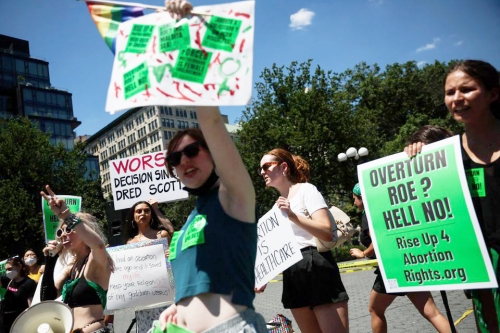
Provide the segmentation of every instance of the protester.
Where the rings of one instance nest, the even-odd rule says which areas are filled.
[[[103,233],[94,217],[86,213],[71,213],[64,200],[57,197],[48,185],[46,187],[47,193],[41,192],[53,213],[61,220],[61,224],[56,233],[59,241],[50,241],[43,251],[46,257],[46,270],[42,283],[42,293],[44,293],[43,285],[53,282],[53,269],[57,256],[52,255],[60,249],[59,242],[63,245],[60,255],[67,259],[67,252],[73,253],[73,260],[66,267],[63,273],[55,282],[55,286],[62,295],[63,302],[73,309],[74,321],[73,333],[82,332],[106,333],[110,330],[105,327],[103,311],[106,305],[106,295],[110,276],[114,268],[113,262],[105,248],[106,241]],[[42,294],[42,301],[46,300]]]
[[[489,63],[478,60],[467,60],[457,62],[449,71],[445,79],[444,88],[444,101],[453,119],[465,125],[465,131],[461,136],[462,155],[465,171],[475,170],[480,177],[476,178],[470,177],[469,182],[470,190],[474,207],[498,282],[500,273],[500,215],[498,209],[500,202],[500,80],[498,71]],[[490,289],[472,290],[472,296],[477,325],[480,332],[500,332],[500,294],[498,288]],[[405,149],[410,157],[420,152],[421,144],[413,144]],[[474,190],[479,187],[485,191]]]
[[[25,253],[23,259],[23,260],[25,264],[27,276],[33,280],[37,283],[38,283],[41,275],[43,274],[44,270],[44,265],[40,265],[38,262],[38,257],[36,253],[33,249],[28,249]]]
[[[375,269],[376,278],[370,296],[368,308],[371,316],[371,324],[373,333],[382,333],[387,332],[387,322],[385,316],[386,309],[390,306],[397,296],[407,296],[417,309],[435,328],[439,333],[449,333],[451,329],[448,321],[438,310],[430,292],[391,293],[387,293],[379,268]],[[353,257],[360,258],[375,258],[375,253],[373,244],[371,238],[367,218],[364,212],[364,207],[359,184],[356,184],[352,190],[353,194],[354,204],[362,214],[360,241],[367,248],[363,251],[357,248],[353,248],[349,251]]]
[[[228,134],[221,116],[217,107],[197,107],[197,113],[201,131],[197,129],[189,129],[178,131],[169,143],[166,160],[169,175],[174,176],[174,169],[180,180],[190,194],[197,196],[196,206],[180,231],[174,233],[170,249],[170,259],[176,285],[175,304],[166,309],[159,318],[163,329],[167,321],[194,332],[267,332],[263,317],[256,313],[253,306],[255,277],[254,272],[257,244],[257,229],[255,211],[255,193],[250,177],[232,140]]]
[[[163,226],[170,236],[173,234],[174,230],[173,226],[169,219],[162,214],[158,207],[158,203],[155,198],[151,198],[147,201],[140,201],[134,204],[129,210],[126,221],[126,228],[129,231],[125,233],[128,237],[127,243],[134,243],[158,238],[158,233],[161,233],[160,227]]]
[[[294,156],[284,149],[276,148],[265,154],[260,161],[259,173],[263,178],[267,187],[276,188],[281,194],[275,204],[287,214],[304,258],[283,272],[283,285],[282,302],[285,308],[290,309],[299,327],[302,332],[348,332],[348,296],[341,279],[338,267],[330,251],[318,253],[313,235],[325,241],[331,241],[332,236],[330,220],[327,211],[327,205],[323,197],[313,184],[309,183],[309,164],[299,156]],[[256,291],[263,291],[265,287]]]
[[[157,199],[151,198],[147,201],[141,201],[134,204],[129,210],[126,221],[126,225],[128,230],[128,237],[127,244],[135,243],[163,238],[167,238],[169,243],[174,230],[171,222],[161,212],[158,207]],[[138,332],[145,332],[151,327],[154,320],[158,318],[161,313],[168,307],[162,306],[149,309],[139,310],[135,312],[136,324]],[[105,320],[107,327],[113,327],[114,315],[106,315]],[[167,249],[164,254],[168,258],[169,251]]]
[[[30,306],[36,289],[36,282],[26,276],[24,264],[22,260],[18,257],[8,258],[5,265],[6,275],[1,277],[1,281],[2,287],[6,289],[5,295],[2,301],[1,311],[1,315],[3,319],[3,328],[5,332],[10,332],[11,327],[17,317]]]

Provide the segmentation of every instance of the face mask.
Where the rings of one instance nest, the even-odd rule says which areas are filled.
[[[18,276],[18,272],[15,270],[10,270],[12,271],[7,271],[6,274],[7,277],[12,280],[16,278]]]
[[[37,259],[33,257],[29,257],[29,258],[25,260],[25,264],[28,266],[33,266],[37,261]]]

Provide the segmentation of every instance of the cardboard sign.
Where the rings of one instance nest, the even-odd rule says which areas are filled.
[[[107,250],[114,261],[115,265],[115,271],[111,274],[107,296],[107,304],[106,309],[111,311],[113,310],[133,308],[134,309],[144,308],[154,304],[165,304],[174,300],[174,288],[173,275],[171,271],[170,264],[166,262],[165,251],[168,247],[168,242],[166,238],[108,248]]]
[[[423,147],[422,152],[410,160],[405,152],[359,165],[358,173],[365,211],[368,218],[371,234],[387,291],[394,292],[488,288],[497,288],[497,283],[473,206],[463,166],[459,138],[455,136]]]
[[[106,111],[113,113],[117,111],[150,105],[201,105],[210,106],[233,105],[245,105],[250,102],[252,91],[254,26],[255,1],[244,1],[232,3],[195,7],[193,12],[198,13],[177,21],[167,12],[158,12],[132,19],[120,24],[119,33],[116,39],[116,51],[112,74],[107,96]]]
[[[117,210],[129,208],[139,201],[146,201],[153,196],[159,202],[170,202],[188,199],[188,192],[182,190],[183,185],[179,180],[169,175],[165,167],[165,151],[158,152],[135,156],[110,161],[110,175],[112,186],[112,190],[115,210]]]
[[[52,213],[47,201],[42,197],[42,208],[45,238],[46,243],[50,240],[56,240],[56,231],[59,227],[60,223],[60,219],[56,215]],[[72,213],[81,212],[82,197],[78,196],[62,195],[58,195],[58,198],[64,199],[67,206]]]
[[[255,284],[256,288],[263,286],[278,274],[302,259],[303,257],[295,238],[294,234],[287,216],[275,204],[272,209],[259,219],[257,229],[258,236],[257,253],[255,268]]]

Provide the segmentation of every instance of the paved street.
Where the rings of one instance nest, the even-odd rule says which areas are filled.
[[[371,332],[370,321],[370,316],[367,309],[369,295],[375,276],[371,267],[342,268],[342,279],[350,298],[349,305],[350,333],[364,333]],[[425,320],[406,297],[398,297],[388,309],[386,315],[388,323],[389,332],[393,333],[434,332],[432,325]],[[265,293],[257,295],[254,303],[257,311],[268,321],[279,312],[293,321],[291,312],[282,308],[281,299],[282,285],[281,276],[277,276],[274,282],[269,283]],[[453,319],[456,323],[471,307],[471,302],[466,299],[462,291],[447,291],[448,299]],[[134,315],[133,311],[125,311],[115,316],[115,333],[125,333]],[[457,331],[461,333],[470,333],[475,332],[475,325],[473,314],[469,314],[457,324]],[[431,292],[441,312],[446,315],[441,296],[439,292]],[[294,326],[296,333],[301,331]],[[131,332],[136,332],[134,327]]]

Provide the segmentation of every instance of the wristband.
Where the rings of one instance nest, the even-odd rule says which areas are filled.
[[[67,213],[69,212],[69,208],[67,207],[64,211],[60,212],[60,214],[56,216],[60,219],[62,219],[62,216]]]
[[[66,223],[67,228],[73,229],[79,224],[83,221],[82,220],[74,214],[71,214],[71,215],[64,219],[65,225]]]

